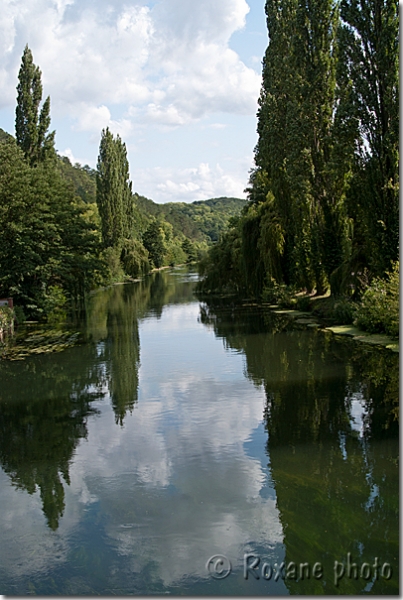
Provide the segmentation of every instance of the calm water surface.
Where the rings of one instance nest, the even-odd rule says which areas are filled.
[[[62,353],[0,363],[0,593],[9,595],[114,594],[266,595],[271,594],[397,594],[399,577],[398,422],[398,356],[313,330],[295,329],[286,318],[255,307],[211,306],[196,301],[193,292],[196,276],[181,269],[156,274],[139,283],[114,287],[93,295],[82,329],[86,342]],[[222,580],[212,577],[205,565],[213,555],[224,555],[231,563],[232,573]],[[225,574],[228,562],[216,558],[207,565],[216,577]]]

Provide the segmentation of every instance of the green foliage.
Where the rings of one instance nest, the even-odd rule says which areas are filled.
[[[355,318],[357,306],[350,298],[342,297],[336,299],[334,303],[333,308],[332,315],[335,322],[340,325],[344,324],[348,325],[353,323]]]
[[[351,123],[359,124],[355,142],[355,166],[349,199],[349,209],[356,223],[357,237],[354,241],[355,247],[365,254],[367,264],[373,274],[381,277],[398,258],[399,224],[399,3],[394,0],[343,0],[340,5],[343,22],[340,33],[341,63],[344,71],[343,88],[350,91],[348,108],[345,112],[345,123],[351,127]]]
[[[64,322],[67,317],[67,298],[62,287],[56,285],[52,286],[49,286],[45,295],[43,308],[46,315],[47,322],[52,325],[56,325]]]
[[[31,51],[26,44],[23,55],[19,76],[18,92],[16,114],[16,139],[30,165],[34,166],[50,157],[54,157],[54,142],[55,132],[48,133],[50,122],[50,97],[46,99],[40,111],[39,109],[42,98],[41,70],[34,65]]]
[[[15,304],[14,309],[15,318],[17,325],[24,323],[26,320],[26,316],[22,306],[16,305]]]
[[[98,281],[102,271],[102,265],[98,258],[99,237],[92,225],[85,217],[85,207],[77,203],[69,187],[61,178],[54,163],[45,162],[31,169],[21,151],[13,141],[0,144],[0,226],[2,233],[2,243],[0,247],[0,295],[15,297],[14,301],[22,306],[28,315],[36,318],[43,315],[47,292],[50,286],[61,286],[69,299],[81,297]]]
[[[0,333],[7,332],[13,325],[14,318],[15,314],[13,309],[12,308],[11,310],[9,306],[0,306]]]
[[[97,191],[96,198],[102,225],[102,237],[105,248],[112,247],[121,250],[124,244],[124,240],[130,238],[134,224],[134,204],[131,189],[132,184],[129,178],[129,169],[126,148],[119,135],[115,138],[108,128],[102,131],[97,168]]]
[[[217,244],[213,245],[208,254],[199,262],[199,272],[201,279],[197,286],[197,290],[204,294],[215,294],[219,293],[232,294],[238,294],[246,292],[247,285],[242,257],[242,233],[240,229],[240,219],[233,218],[230,223],[230,227]]]
[[[189,263],[196,261],[198,257],[197,249],[195,245],[188,238],[184,238],[186,239],[182,242],[181,247],[186,256],[186,262]]]
[[[384,332],[392,336],[399,336],[399,262],[397,261],[393,266],[392,271],[387,273],[385,277],[381,278],[375,278],[364,294],[360,304],[357,309],[355,324],[361,328],[371,333],[380,333]]]
[[[131,239],[126,241],[124,249],[122,253],[122,264],[125,273],[131,277],[136,278],[144,275],[148,273],[150,269],[150,264],[148,258],[148,252],[141,242],[135,239]]]
[[[166,252],[166,246],[165,242],[166,236],[162,223],[160,221],[154,220],[150,224],[146,231],[144,232],[142,241],[149,254],[150,259],[155,268],[160,268],[164,262],[164,256]]]
[[[324,0],[302,3],[297,0],[267,0],[265,5],[269,42],[263,61],[262,83],[258,113],[258,140],[255,150],[255,168],[251,173],[247,190],[249,203],[243,210],[238,229],[241,234],[240,252],[243,264],[238,284],[257,298],[274,299],[278,296],[277,286],[291,286],[321,295],[329,289],[337,296],[358,298],[365,288],[365,279],[383,275],[398,257],[399,224],[398,69],[398,3],[394,0]],[[224,272],[217,274],[217,261],[204,261],[207,281],[210,268],[216,286],[226,287],[232,277],[228,268],[230,254],[224,234],[220,240]],[[354,315],[350,303],[340,299],[338,312],[342,320],[350,322]],[[220,259],[220,251],[214,250],[215,259]]]
[[[58,157],[58,166],[64,179],[70,182],[74,191],[75,195],[79,196],[86,204],[96,204],[96,171],[87,165],[81,166],[78,162],[73,166],[68,157],[64,156]]]
[[[283,308],[290,308],[295,309],[297,306],[297,300],[295,297],[295,288],[291,286],[286,285],[277,283],[273,278],[270,282],[265,285],[262,296],[263,301],[268,302],[272,304],[277,304]]]
[[[120,258],[121,254],[119,250],[113,247],[109,247],[102,250],[100,256],[105,266],[105,271],[103,281],[106,285],[108,285],[119,282],[124,280],[124,273],[122,264]]]
[[[245,200],[234,198],[215,198],[203,201],[196,201],[192,203],[174,202],[163,204],[157,204],[148,199],[135,194],[138,211],[145,216],[146,220],[153,217],[168,221],[173,227],[173,234],[177,236],[181,234],[194,242],[216,242],[228,224],[230,218],[238,215],[245,204]]]
[[[2,129],[0,127],[0,143],[8,142],[9,143],[13,141],[14,140],[13,136],[8,133]]]
[[[296,300],[296,306],[297,310],[305,312],[306,311],[310,311],[311,309],[311,300],[309,296],[299,296]]]

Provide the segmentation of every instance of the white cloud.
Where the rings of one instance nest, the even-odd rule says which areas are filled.
[[[67,148],[61,151],[58,153],[62,156],[66,156],[70,161],[73,165],[77,163],[81,165],[83,165],[88,164],[88,160],[85,158],[75,156],[71,148],[67,147]]]
[[[28,0],[20,4],[13,0],[0,0],[0,83],[2,90],[0,107],[7,116],[1,125],[12,132],[19,67],[24,46],[28,43],[33,53],[35,63],[41,67],[44,95],[51,97],[52,128],[56,129],[58,147],[70,148],[72,155],[85,157],[84,162],[95,167],[101,130],[106,127],[126,141],[135,190],[159,202],[178,200],[189,201],[222,195],[243,196],[251,160],[239,166],[229,163],[225,154],[245,154],[242,144],[252,151],[255,142],[245,138],[245,119],[255,118],[260,87],[260,75],[253,68],[249,68],[229,45],[232,35],[244,28],[249,8],[247,0],[199,0],[195,2],[183,0],[96,0]],[[237,127],[243,128],[234,141],[234,132]],[[209,164],[206,172],[201,165]]]
[[[181,169],[164,168],[136,169],[131,172],[133,183],[133,189],[139,193],[161,203],[175,201],[188,202],[223,196],[244,197],[245,180],[243,176],[239,176],[236,172],[225,171],[218,163],[213,168],[207,163],[201,163],[196,167]]]
[[[127,114],[124,118],[133,119],[136,112],[143,120],[170,125],[183,125],[208,113],[221,111],[238,114],[249,114],[255,112],[260,83],[260,78],[254,70],[245,66],[235,52],[227,46],[232,34],[244,26],[249,7],[245,0],[202,0],[196,3],[185,0],[159,0],[152,9],[140,2],[129,6],[122,1],[93,3],[74,0],[45,0],[16,3],[11,0],[0,0],[2,15],[0,53],[0,80],[3,85],[3,103],[14,103],[18,69],[23,48],[28,41],[33,52],[35,63],[40,65],[43,73],[44,93],[51,95],[53,109],[59,114],[73,114],[78,121],[78,127],[95,133],[101,119],[77,115],[82,104],[93,106],[97,115],[114,114],[117,105],[123,104]]]

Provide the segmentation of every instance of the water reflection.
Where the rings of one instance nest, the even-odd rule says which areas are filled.
[[[227,346],[246,353],[246,374],[253,382],[264,386],[266,397],[265,422],[268,435],[267,447],[282,525],[285,533],[286,563],[321,563],[325,574],[324,578],[301,581],[287,580],[289,592],[314,594],[333,593],[356,594],[371,591],[378,594],[397,592],[398,557],[398,358],[388,351],[355,345],[349,340],[338,340],[324,332],[295,330],[275,315],[255,312],[255,335],[245,335],[245,319],[242,310],[231,311],[204,306],[202,313],[204,323],[212,325],[217,336],[223,338]],[[346,564],[348,552],[358,567],[358,578],[344,576],[336,589],[333,581],[335,561]],[[373,565],[376,558],[392,566],[394,578],[375,580],[375,568],[370,572],[365,567],[362,578],[360,568],[365,562]]]
[[[87,369],[88,352],[81,348],[79,353],[66,352],[65,361],[60,362],[52,357],[38,357],[34,359],[28,359],[23,363],[1,364],[0,416],[0,461],[3,468],[15,486],[32,494],[39,488],[44,513],[49,526],[53,531],[57,528],[65,507],[65,495],[62,480],[69,484],[69,466],[79,439],[87,437],[86,418],[95,412],[91,407],[91,402],[97,395],[98,377],[97,368]],[[75,371],[75,379],[70,379],[68,374],[70,369]],[[87,391],[92,386],[92,392]]]
[[[253,308],[199,306],[192,296],[194,276],[178,271],[160,272],[138,284],[115,286],[91,297],[86,321],[81,324],[87,342],[60,354],[34,357],[20,363],[0,364],[0,463],[0,502],[3,508],[0,518],[0,579],[7,594],[153,594],[244,595],[336,593],[397,593],[398,522],[397,411],[398,362],[395,355],[340,342],[320,332],[292,330],[285,315],[274,316]],[[318,580],[243,579],[243,552],[257,553],[273,564],[294,562],[322,563],[325,576]],[[344,578],[336,590],[333,581],[334,560],[343,561],[350,551],[356,563],[373,562],[376,556],[392,565],[394,573],[389,581]],[[214,581],[205,570],[208,557],[224,552],[233,563],[233,574],[223,581]]]
[[[138,397],[138,371],[140,364],[139,318],[158,307],[159,317],[163,307],[169,300],[185,301],[191,297],[191,285],[174,285],[168,273],[160,272],[138,284],[115,286],[93,296],[90,300],[85,324],[86,344],[67,351],[61,355],[40,356],[16,363],[3,362],[0,366],[1,387],[0,392],[0,463],[15,487],[23,489],[32,495],[38,488],[48,526],[56,531],[65,508],[65,491],[63,483],[70,484],[69,467],[79,440],[87,437],[87,417],[97,412],[90,404],[97,398],[103,398],[107,390],[115,415],[115,422],[123,426],[125,414],[132,411]],[[186,278],[186,284],[190,283],[192,278]]]

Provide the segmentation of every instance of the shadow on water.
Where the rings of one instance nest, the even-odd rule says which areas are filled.
[[[370,593],[381,594],[398,594],[399,544],[398,459],[399,363],[396,355],[386,350],[358,344],[320,331],[296,330],[286,317],[257,309],[247,311],[240,307],[222,307],[203,305],[201,309],[201,321],[214,329],[216,336],[222,338],[227,347],[244,353],[246,360],[246,376],[265,389],[266,401],[264,420],[268,436],[267,451],[284,533],[286,582],[290,594]],[[322,576],[317,578],[311,576],[314,563],[321,564]],[[300,568],[305,562],[311,567],[310,577]]]

